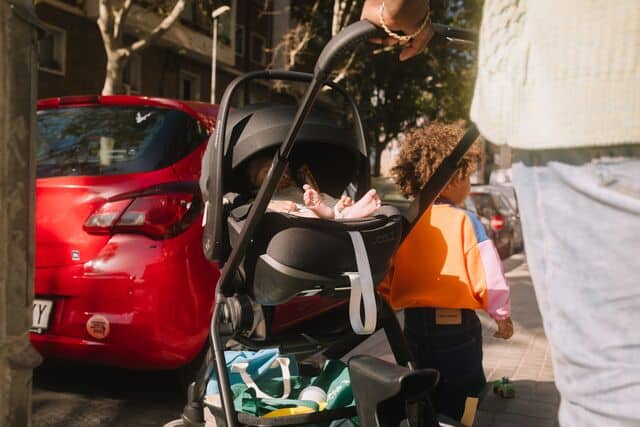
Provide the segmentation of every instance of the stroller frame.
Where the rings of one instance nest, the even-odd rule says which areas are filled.
[[[211,373],[215,369],[219,387],[224,421],[230,427],[238,425],[238,414],[234,411],[233,397],[225,362],[221,323],[225,301],[234,294],[233,276],[241,263],[251,238],[266,210],[267,206],[288,163],[296,138],[322,87],[329,86],[341,93],[353,109],[357,136],[363,139],[363,129],[354,101],[342,88],[328,80],[333,67],[338,60],[357,45],[373,37],[381,35],[380,29],[366,21],[360,21],[345,28],[328,43],[319,56],[313,74],[284,71],[257,71],[238,77],[227,88],[221,101],[216,131],[208,143],[214,143],[214,155],[211,160],[208,198],[205,202],[205,230],[202,248],[209,259],[219,260],[224,250],[223,233],[222,169],[225,147],[225,134],[230,101],[235,90],[241,85],[253,79],[286,80],[310,83],[303,97],[287,135],[275,154],[271,167],[255,199],[235,245],[222,269],[216,289],[214,307],[211,324],[211,345],[196,379],[189,387],[188,400],[182,415],[182,424],[190,426],[203,426],[206,386]],[[404,218],[403,239],[454,175],[460,161],[478,135],[477,129],[472,126],[466,133],[449,156],[442,163],[412,203]],[[397,363],[412,370],[416,369],[413,359],[393,310],[382,298],[377,298],[383,327]],[[474,33],[433,23],[436,36],[450,40],[471,42],[476,38]],[[297,416],[282,417],[259,425],[289,425],[328,420],[323,415],[303,419]],[[332,419],[353,416],[353,412],[336,410]]]

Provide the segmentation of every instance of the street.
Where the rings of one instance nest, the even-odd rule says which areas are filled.
[[[34,372],[33,398],[33,426],[85,426],[159,426],[172,419],[178,417],[182,410],[185,394],[180,392],[181,385],[174,373],[134,372],[115,368],[84,366],[69,364],[43,365]]]
[[[176,375],[169,373],[150,373],[126,371],[121,369],[64,364],[43,366],[35,371],[33,393],[33,426],[158,426],[180,415],[185,396]],[[520,254],[505,260],[504,267],[512,288],[512,305],[515,333],[511,340],[503,341],[492,337],[495,327],[486,315],[481,314],[484,333],[484,366],[489,381],[506,376],[513,380],[516,391],[515,399],[501,399],[489,391],[483,399],[474,425],[482,427],[505,427],[510,425],[553,427],[557,425],[556,415],[559,398],[555,389],[548,348],[524,256]],[[380,331],[349,354],[365,353],[391,360],[390,352]]]

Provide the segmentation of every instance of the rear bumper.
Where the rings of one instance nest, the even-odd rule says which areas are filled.
[[[42,333],[31,333],[31,340],[34,346],[46,359],[75,360],[116,366],[133,369],[175,369],[192,360],[199,352],[206,341],[214,294],[214,287],[219,273],[217,267],[207,262],[202,254],[197,226],[172,240],[156,241],[140,235],[114,235],[97,257],[80,265],[35,269],[35,298],[54,301],[48,328]],[[104,316],[109,324],[109,334],[102,339],[92,338],[87,329],[87,321],[94,315]]]

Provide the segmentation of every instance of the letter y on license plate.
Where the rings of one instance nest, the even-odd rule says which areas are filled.
[[[53,301],[47,300],[34,299],[33,303],[32,324],[31,331],[34,332],[41,333],[49,327],[49,321],[53,305]]]

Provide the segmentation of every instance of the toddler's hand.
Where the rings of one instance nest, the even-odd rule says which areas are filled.
[[[493,336],[497,338],[510,339],[513,334],[514,330],[513,325],[511,318],[500,320],[495,320],[498,330]]]

